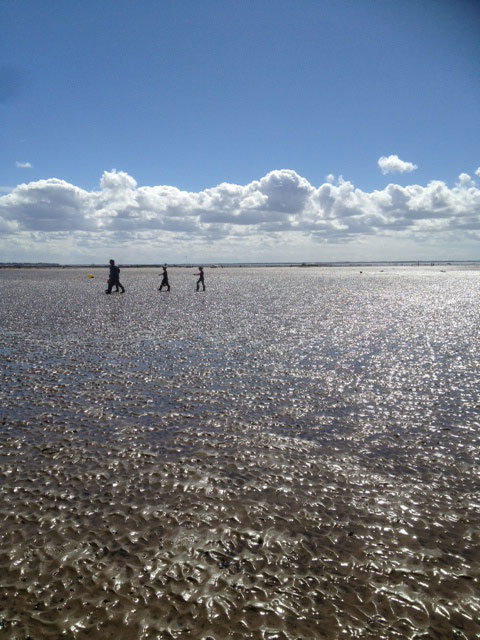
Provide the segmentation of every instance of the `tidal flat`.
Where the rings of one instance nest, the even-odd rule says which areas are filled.
[[[195,269],[170,268],[171,292],[158,292],[160,268],[121,269],[126,294],[104,295],[107,269],[0,269],[1,384],[0,389],[0,638],[7,640],[173,640],[352,640],[472,640],[480,636],[480,269],[472,267],[370,267],[362,268],[205,268],[206,292],[195,292]]]

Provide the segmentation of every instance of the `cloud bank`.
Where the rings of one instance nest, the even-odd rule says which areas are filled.
[[[17,168],[24,168],[22,169],[28,168],[32,168],[32,166],[30,162],[24,162],[16,161],[16,163],[15,163]]]
[[[386,174],[395,172],[400,173],[411,172],[417,169],[417,165],[410,162],[406,162],[401,160],[397,155],[392,155],[388,156],[384,156],[380,157],[378,161],[378,165],[384,175]]]
[[[329,259],[349,257],[348,246],[364,247],[363,259],[386,259],[385,255],[369,254],[371,239],[379,240],[384,247],[410,243],[425,255],[424,245],[460,246],[466,240],[476,243],[480,237],[480,190],[468,174],[462,172],[453,188],[440,181],[432,181],[427,186],[390,184],[381,190],[369,192],[356,188],[351,182],[329,175],[326,182],[316,188],[293,170],[273,170],[260,179],[244,185],[226,183],[198,192],[187,192],[172,186],[138,186],[134,178],[122,171],[105,171],[97,191],[88,191],[56,178],[21,184],[0,199],[0,247],[9,260],[39,259],[66,262],[104,261],[113,248],[131,262],[159,261],[160,257],[183,262],[186,256],[211,256],[214,261],[268,260],[321,259],[325,246],[333,247],[337,253],[331,252]],[[388,250],[391,259],[402,259]]]

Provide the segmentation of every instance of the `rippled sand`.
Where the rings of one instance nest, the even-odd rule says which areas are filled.
[[[410,639],[470,640],[480,637],[479,565],[480,271],[459,269],[363,268],[206,269],[206,293],[195,293],[193,270],[170,269],[171,292],[158,293],[158,269],[122,269],[126,295],[103,295],[107,269],[93,271],[95,279],[87,280],[87,270],[0,270],[2,381],[0,395],[0,638],[8,640],[79,639],[106,640],[201,639],[205,640]]]

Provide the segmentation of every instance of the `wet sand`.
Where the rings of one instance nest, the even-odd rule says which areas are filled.
[[[103,295],[107,269],[90,271],[96,277],[88,281],[86,269],[0,270],[1,383],[0,394],[0,638],[8,640],[78,639],[161,640],[174,638],[207,640],[412,639],[471,640],[480,636],[480,495],[479,491],[480,429],[480,271],[462,268],[362,268],[206,269],[206,292],[195,293],[195,270],[169,269],[171,292],[158,292],[160,269],[122,269],[126,295]]]

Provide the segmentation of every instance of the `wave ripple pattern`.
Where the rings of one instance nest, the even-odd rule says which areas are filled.
[[[335,640],[470,640],[480,637],[479,424],[480,271],[457,268],[366,268],[257,268],[206,269],[206,292],[195,293],[192,270],[170,268],[171,292],[158,292],[158,269],[121,269],[126,294],[103,294],[106,270],[95,270],[93,280],[83,269],[1,270],[0,509],[0,638],[7,640],[171,640]]]

